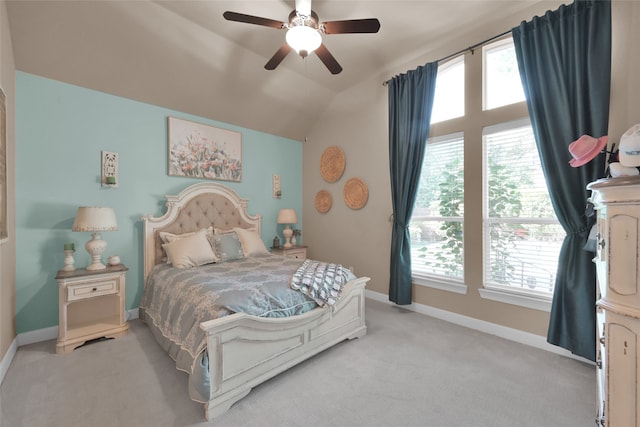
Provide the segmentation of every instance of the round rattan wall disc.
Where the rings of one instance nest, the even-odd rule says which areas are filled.
[[[328,191],[324,190],[320,190],[315,197],[315,206],[317,211],[321,213],[326,213],[331,209],[332,203],[332,196]]]
[[[324,150],[320,160],[320,173],[324,180],[331,183],[336,182],[342,175],[344,171],[346,163],[345,156],[343,150],[336,146],[330,146]]]
[[[365,206],[368,199],[368,189],[365,183],[361,179],[357,178],[351,178],[345,183],[343,190],[343,197],[346,204],[349,208],[354,209],[360,209]]]

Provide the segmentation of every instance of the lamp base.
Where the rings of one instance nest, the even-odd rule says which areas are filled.
[[[293,247],[292,243],[291,242],[291,238],[293,234],[293,230],[291,229],[289,225],[287,225],[283,231],[282,231],[285,242],[283,246],[284,249],[289,249]]]
[[[92,261],[90,265],[86,267],[86,270],[92,271],[105,269],[107,267],[101,262],[101,257],[107,245],[106,241],[101,239],[100,233],[96,232],[92,234],[92,239],[88,241],[85,245],[86,250],[92,256]]]
[[[93,263],[88,266],[87,265],[86,270],[91,271],[106,269],[106,265],[100,261],[96,262],[91,262]]]

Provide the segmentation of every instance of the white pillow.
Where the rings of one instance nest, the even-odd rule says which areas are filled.
[[[223,234],[234,233],[237,228],[238,230],[238,227],[234,227],[234,228],[226,230],[221,229],[217,228],[214,228],[214,234]],[[243,230],[252,231],[256,231],[256,228],[252,228],[241,229]]]
[[[180,234],[175,234],[167,232],[159,232],[159,236],[163,243],[170,243],[174,241],[194,235],[197,232],[191,232]],[[202,230],[206,230],[207,234],[213,235],[213,227],[211,226]]]
[[[242,246],[243,253],[245,257],[255,255],[265,254],[269,254],[259,234],[254,230],[249,230],[235,227],[237,228],[233,229],[237,234]]]
[[[172,241],[163,245],[169,261],[173,266],[180,269],[189,268],[206,264],[212,263],[217,261],[213,250],[207,238],[207,232],[205,228],[189,236]]]
[[[175,234],[167,232],[159,232],[159,236],[163,244],[170,243],[180,239],[183,239],[187,237],[193,236],[196,232],[189,232],[181,234]],[[205,230],[207,236],[213,236],[214,231],[213,226],[200,230]],[[166,255],[166,249],[165,252],[165,256],[163,259],[163,261],[169,264],[171,263],[169,259]]]

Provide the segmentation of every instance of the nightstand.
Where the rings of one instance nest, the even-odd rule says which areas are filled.
[[[284,249],[283,247],[275,248],[271,248],[271,253],[277,255],[282,255],[288,257],[302,259],[307,259],[307,246],[293,246],[292,248]]]
[[[89,340],[102,337],[115,338],[124,335],[128,332],[128,325],[125,316],[125,308],[126,294],[125,279],[127,267],[121,264],[114,266],[108,266],[104,269],[89,271],[85,269],[80,269],[73,271],[58,271],[56,278],[59,288],[59,332],[56,347],[56,353],[68,353]]]

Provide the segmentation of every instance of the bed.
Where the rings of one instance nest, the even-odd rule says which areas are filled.
[[[161,293],[159,286],[161,274],[176,274],[166,264],[167,255],[163,249],[163,239],[168,235],[182,235],[206,231],[209,239],[211,231],[240,229],[260,233],[262,216],[247,213],[248,201],[226,186],[215,183],[203,182],[188,187],[175,196],[166,195],[167,212],[159,217],[143,216],[144,278],[145,287],[140,308],[140,318],[144,320],[160,344],[176,362],[176,367],[189,373],[189,394],[191,398],[204,404],[205,418],[209,420],[224,413],[236,402],[248,394],[253,387],[324,350],[344,340],[361,337],[366,334],[364,289],[369,277],[348,276],[335,302],[321,306],[303,301],[300,305],[308,308],[273,317],[261,317],[258,312],[228,312],[217,318],[199,318],[191,335],[200,336],[202,350],[196,345],[178,343],[163,327],[163,321],[153,307],[149,295]],[[301,260],[262,254],[257,256],[190,269],[203,276],[211,268],[211,276],[232,277],[236,265],[255,272],[262,268],[262,263],[278,265],[279,274],[296,269]],[[190,295],[195,304],[182,303],[187,312],[200,312],[200,296]],[[181,318],[193,314],[180,311],[173,306],[175,296],[170,296],[172,308],[163,310]],[[217,268],[227,269],[220,273]]]

